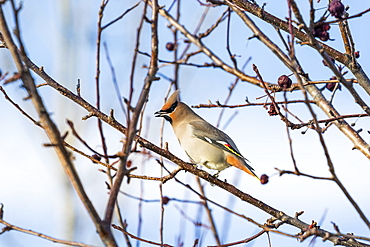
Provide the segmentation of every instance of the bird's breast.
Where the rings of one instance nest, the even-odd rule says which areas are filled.
[[[230,166],[226,161],[225,151],[205,141],[200,139],[193,135],[193,130],[190,125],[186,125],[179,128],[174,132],[179,140],[180,144],[189,157],[194,163],[203,165],[211,169],[222,170]]]

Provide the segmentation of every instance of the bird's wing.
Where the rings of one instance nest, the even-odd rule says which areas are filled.
[[[225,151],[233,154],[249,162],[245,157],[243,157],[238,149],[235,144],[229,136],[223,132],[212,125],[205,121],[191,121],[190,124],[193,128],[193,135],[198,138],[215,146]]]

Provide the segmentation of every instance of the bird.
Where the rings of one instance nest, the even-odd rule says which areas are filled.
[[[184,103],[179,101],[179,88],[171,95],[159,111],[154,113],[155,117],[162,117],[170,123],[177,138],[182,148],[190,159],[192,163],[202,165],[210,169],[213,169],[219,171],[213,176],[217,177],[221,171],[231,166],[233,166],[249,174],[254,177],[259,178],[255,173],[253,168],[249,165],[249,161],[243,157],[232,139],[225,133],[209,123],[193,111],[189,106]]]

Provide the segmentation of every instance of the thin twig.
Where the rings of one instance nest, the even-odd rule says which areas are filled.
[[[17,104],[8,96],[6,92],[2,86],[0,86],[0,90],[4,95],[5,99],[7,100],[17,109],[25,116],[30,120],[36,125],[42,128],[43,128],[41,124],[33,118],[27,113]]]
[[[246,220],[251,223],[259,227],[265,229],[263,230],[269,231],[282,235],[295,238],[295,236],[290,234],[285,233],[271,228],[268,226],[261,224],[257,222],[251,218],[244,215],[236,212],[232,210],[228,207],[226,207],[212,200],[207,197],[203,198],[203,195],[198,192],[194,189],[188,184],[185,184],[176,178],[175,177],[175,181],[194,193],[202,199],[207,201],[231,214],[239,217]]]
[[[95,87],[96,107],[99,111],[101,105],[100,100],[101,96],[100,93],[100,74],[101,52],[101,44],[102,34],[104,29],[102,26],[102,22],[105,8],[110,0],[102,0],[99,10],[98,15],[97,29],[96,48],[96,62]],[[108,153],[108,149],[104,133],[101,119],[97,119],[97,125],[103,151],[103,156],[105,160],[105,163],[109,164]],[[110,184],[112,188],[113,180],[110,169],[108,168],[106,173],[108,177]],[[111,229],[108,223],[103,220],[103,222],[107,230],[111,233]]]
[[[102,0],[99,11],[98,16],[98,24],[97,22],[98,27],[96,47],[96,70],[95,79],[96,101],[96,105],[97,109],[100,109],[100,66],[101,60],[100,62],[101,50],[101,41],[102,33],[104,29],[102,27],[102,22],[104,10],[107,5],[109,0]],[[97,119],[98,128],[100,137],[101,139],[103,152],[105,157],[109,156],[108,155],[107,152],[108,152],[102,125],[102,121],[99,119]],[[108,164],[108,160],[106,160],[107,162]]]
[[[231,14],[231,10],[229,7],[228,14],[227,22],[226,39],[226,48],[230,58],[233,63],[235,69],[236,68],[237,70],[237,62],[235,58],[236,55],[234,54],[232,54],[230,46],[230,30]]]
[[[262,230],[256,234],[255,235],[244,240],[239,241],[231,243],[225,244],[214,246],[207,246],[210,247],[226,247],[240,244],[247,243],[248,243],[254,240],[262,235],[267,232],[266,230]]]
[[[116,75],[114,66],[113,65],[109,55],[109,52],[107,44],[104,42],[103,44],[105,49],[106,57],[107,61],[111,71],[113,84],[114,84],[115,91],[117,96],[118,102],[125,117],[127,117],[127,113],[125,108],[123,104],[123,98],[120,92],[120,91]]]
[[[194,36],[197,36],[197,34],[199,31],[209,11],[210,7],[208,5],[204,10],[201,17],[200,17],[196,27],[193,33]],[[191,44],[192,43],[188,43],[184,50],[183,51],[179,58],[181,59],[185,57],[189,48],[190,48]],[[175,19],[173,20],[177,23],[180,23]],[[180,31],[177,27],[175,26],[176,29]]]
[[[217,245],[221,245],[221,243],[214,218],[207,202],[205,192],[200,180],[199,177],[196,177],[196,181],[198,185],[200,193],[202,196],[203,201],[203,205],[206,211],[208,218],[209,222],[211,225],[210,227],[212,231],[214,237],[217,244]]]
[[[285,174],[295,174],[293,175],[308,177],[313,179],[324,180],[333,180],[333,178],[331,177],[324,177],[316,176],[300,172],[296,167],[294,171],[284,170],[283,170],[276,168],[275,168],[279,173],[280,177],[281,176]]]
[[[287,119],[279,110],[279,108],[275,101],[275,100],[267,89],[260,73],[256,65],[254,63],[253,65],[253,69],[255,72],[257,76],[262,83],[262,84],[264,87],[265,92],[267,96],[268,96],[271,101],[273,106],[274,106],[277,113],[280,117],[283,122],[285,122],[287,127],[291,127],[295,125]]]
[[[53,242],[55,243],[73,246],[88,247],[94,247],[91,245],[89,245],[82,243],[71,241],[64,240],[52,237],[35,231],[22,228],[11,224],[7,222],[2,219],[0,219],[0,224],[2,224],[6,226],[0,233],[1,234],[7,231],[9,231],[13,230],[36,236]]]
[[[132,238],[140,241],[146,243],[159,246],[168,247],[174,247],[171,245],[158,243],[148,240],[141,238],[138,237],[128,232],[124,229],[121,227],[114,224],[112,224],[112,227],[126,234]]]
[[[138,101],[132,116],[128,123],[128,127],[126,135],[127,137],[122,149],[122,154],[115,180],[107,203],[105,216],[104,221],[106,224],[110,224],[112,220],[114,206],[116,202],[118,193],[124,177],[129,175],[132,169],[126,169],[126,164],[128,156],[131,150],[132,144],[136,135],[136,129],[139,118],[141,114],[142,109],[144,105],[147,100],[150,88],[153,81],[158,80],[156,75],[158,68],[157,62],[158,54],[158,38],[157,34],[158,12],[159,7],[157,1],[153,0],[152,5],[152,18],[151,22],[152,36],[152,53],[149,70],[145,79],[145,82]],[[131,105],[131,95],[129,101],[129,105]],[[131,92],[134,90],[131,88]],[[129,110],[128,115],[129,117]]]
[[[343,17],[343,18],[331,21],[324,22],[327,24],[331,24],[340,22],[344,20],[347,20],[355,18],[360,17],[364,14],[370,12],[370,8],[369,8],[365,10],[360,12],[360,13],[349,16]]]
[[[130,8],[128,9],[118,17],[117,18],[113,20],[101,27],[103,29],[104,29],[108,27],[124,17],[125,15],[137,7],[141,2],[140,0],[139,2],[134,5]]]
[[[318,123],[324,123],[326,124],[330,122],[336,121],[342,119],[350,118],[354,118],[369,117],[369,115],[367,114],[353,114],[349,115],[340,115],[340,116],[327,119],[317,120]],[[295,126],[294,127],[298,129],[307,126],[312,126],[312,121],[308,121],[310,122],[299,124],[295,124]]]
[[[249,103],[237,105],[230,105],[220,104],[218,101],[217,104],[203,104],[193,105],[190,107],[195,108],[235,108],[253,106],[264,106],[273,104],[273,102],[255,103]],[[276,104],[283,104],[287,103],[290,104],[301,103],[305,103],[305,101],[303,100],[291,100],[286,102],[282,101],[275,101]],[[315,104],[315,101],[310,100],[309,103],[314,104]]]
[[[96,154],[101,157],[103,157],[107,159],[112,158],[118,158],[118,155],[107,155],[105,154],[103,155],[99,153],[89,146],[87,142],[81,138],[74,127],[74,125],[72,121],[68,119],[66,121],[67,123],[70,127],[73,135],[87,148],[92,152]]]
[[[238,77],[236,77],[234,83],[232,83],[229,87],[229,91],[227,96],[224,102],[224,104],[227,104],[230,99],[233,92],[236,87],[236,86],[240,80],[240,78]],[[217,121],[216,127],[219,127],[220,125],[221,120],[224,113],[225,109],[222,109],[219,115],[219,117]],[[242,67],[242,71],[243,71],[251,59],[251,57],[249,57],[245,62]]]
[[[110,164],[107,164],[98,160],[91,156],[86,154],[78,149],[74,147],[66,142],[64,142],[64,146],[68,147],[68,148],[77,153],[85,157],[90,159],[92,162],[97,163],[103,166],[113,170],[116,171],[117,169]]]
[[[228,15],[228,10],[229,9],[225,10],[212,26],[206,30],[206,32],[198,34],[199,38],[203,38],[206,37],[212,33],[212,31],[213,31],[217,28],[219,24],[225,20]]]

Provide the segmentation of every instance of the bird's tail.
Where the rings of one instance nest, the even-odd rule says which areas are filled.
[[[241,158],[231,155],[227,155],[226,160],[227,158],[227,163],[231,165],[244,171],[252,176],[257,178],[260,182],[260,178],[254,173],[254,169],[243,160]]]

